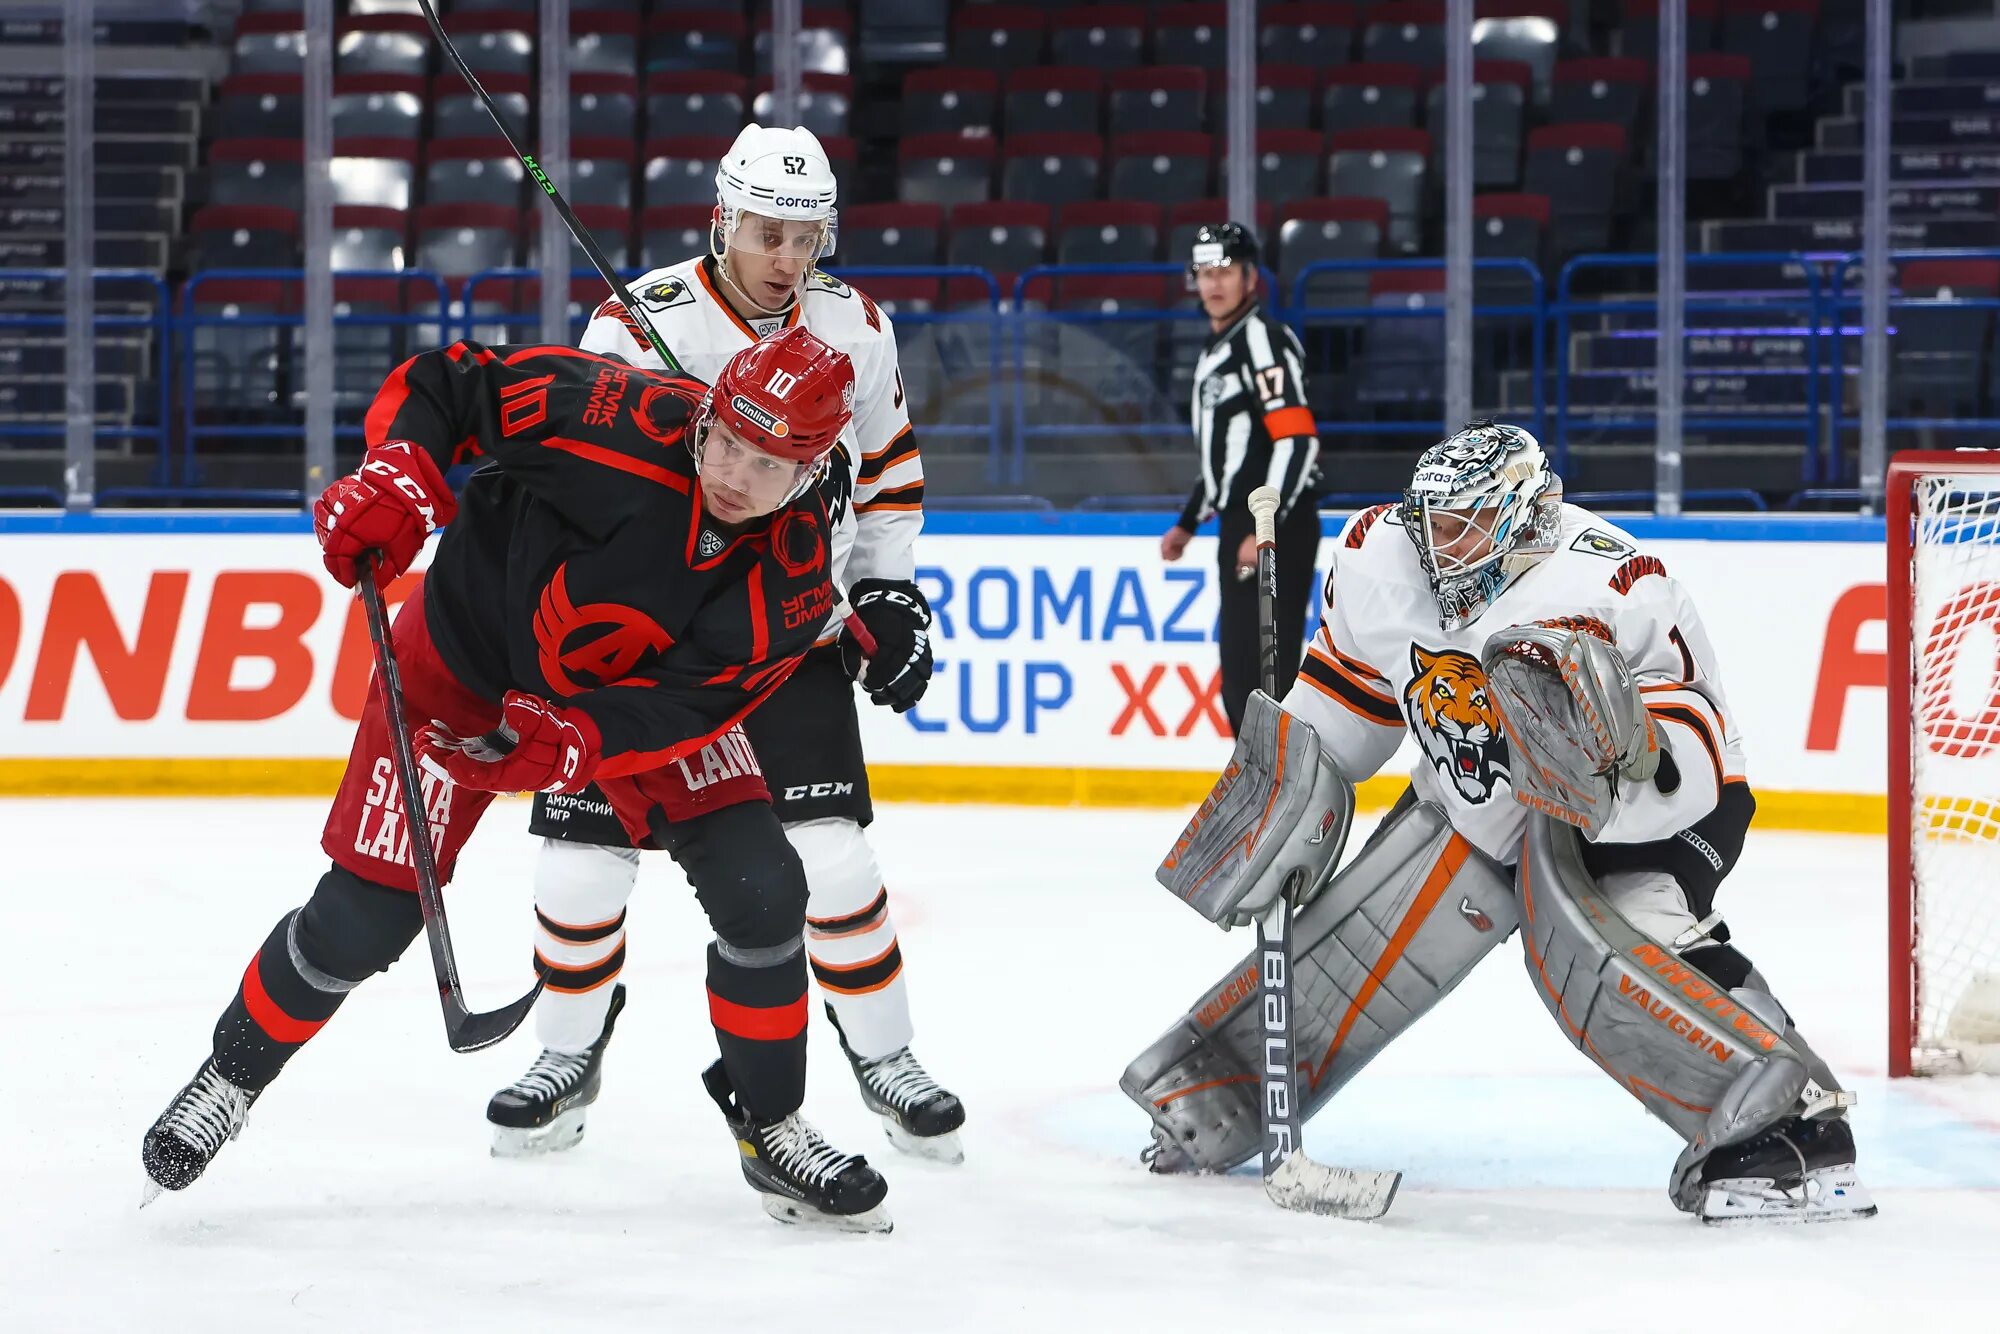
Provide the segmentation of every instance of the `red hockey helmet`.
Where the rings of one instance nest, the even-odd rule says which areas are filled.
[[[771,454],[802,463],[818,462],[833,446],[852,418],[856,379],[851,360],[800,325],[792,325],[732,356],[710,390],[699,416],[704,435],[710,418],[722,421],[736,436]]]

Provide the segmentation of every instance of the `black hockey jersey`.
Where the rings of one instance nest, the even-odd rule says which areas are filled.
[[[733,534],[705,520],[694,459],[682,436],[706,386],[570,347],[487,347],[463,341],[410,359],[390,376],[366,416],[368,444],[404,439],[427,450],[442,468],[484,457],[459,494],[459,513],[441,537],[427,576],[425,608],[431,635],[445,664],[472,690],[497,702],[508,688],[526,691],[587,712],[602,733],[602,778],[635,773],[670,762],[727,729],[781,683],[816,639],[833,606],[827,515],[814,492]]]
[[[1200,472],[1179,523],[1191,532],[1212,513],[1243,508],[1252,489],[1267,483],[1279,491],[1282,517],[1317,483],[1318,444],[1314,419],[1305,401],[1301,347],[1295,334],[1254,304],[1229,327],[1210,337],[1196,365],[1190,414],[1199,454]]]

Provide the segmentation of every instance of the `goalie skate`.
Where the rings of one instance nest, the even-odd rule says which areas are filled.
[[[887,1192],[886,1181],[860,1156],[836,1151],[804,1117],[797,1112],[776,1121],[758,1123],[738,1102],[720,1060],[705,1072],[702,1080],[725,1117],[737,1143],[745,1178],[759,1194],[767,1214],[781,1222],[860,1232],[891,1232],[893,1224],[882,1204]]]
[[[234,1085],[221,1075],[211,1059],[204,1062],[190,1082],[175,1097],[149,1129],[142,1144],[142,1162],[148,1177],[139,1203],[143,1209],[165,1190],[182,1190],[200,1177],[226,1141],[237,1138],[259,1093]]]
[[[587,1110],[600,1094],[604,1053],[625,1000],[625,988],[621,983],[615,987],[600,1037],[583,1053],[573,1054],[544,1050],[519,1080],[492,1096],[486,1114],[492,1130],[491,1154],[495,1157],[523,1157],[563,1151],[576,1146],[585,1135]]]
[[[937,1084],[906,1046],[883,1058],[870,1061],[859,1058],[848,1045],[831,1006],[826,1008],[854,1074],[865,1104],[880,1117],[891,1145],[913,1155],[952,1165],[963,1163],[964,1153],[957,1132],[964,1122],[964,1108],[957,1096]]]
[[[1698,1215],[1704,1223],[1720,1225],[1813,1223],[1866,1218],[1878,1212],[1874,1200],[1857,1174],[1852,1133],[1844,1119],[1799,1120],[1710,1158]]]

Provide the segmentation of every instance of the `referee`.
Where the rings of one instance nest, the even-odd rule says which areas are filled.
[[[1259,682],[1255,531],[1247,500],[1253,490],[1267,482],[1280,493],[1276,542],[1278,566],[1278,693],[1282,698],[1297,675],[1320,530],[1315,498],[1318,447],[1313,416],[1305,404],[1301,346],[1292,331],[1266,314],[1259,304],[1259,253],[1255,236],[1239,222],[1202,226],[1196,235],[1188,271],[1212,331],[1195,368],[1191,418],[1199,455],[1199,476],[1179,520],[1160,540],[1163,560],[1178,561],[1201,523],[1211,515],[1219,516],[1220,654],[1223,704],[1233,731],[1240,729],[1248,697]]]

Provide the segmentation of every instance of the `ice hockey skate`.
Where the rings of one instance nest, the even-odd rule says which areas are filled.
[[[1853,1133],[1844,1117],[1815,1120],[1797,1119],[1739,1145],[1717,1151],[1704,1166],[1704,1193],[1697,1213],[1704,1223],[1722,1225],[1815,1223],[1873,1217],[1878,1209],[1856,1170]]]
[[[233,1084],[221,1075],[212,1059],[204,1061],[194,1077],[175,1097],[149,1129],[142,1144],[142,1162],[149,1179],[143,1189],[140,1204],[143,1209],[165,1190],[182,1190],[199,1178],[226,1142],[239,1136],[258,1093]]]
[[[887,1191],[886,1180],[861,1157],[834,1149],[806,1119],[797,1112],[778,1120],[759,1123],[739,1103],[720,1060],[705,1071],[702,1082],[721,1109],[738,1144],[744,1177],[759,1192],[766,1212],[777,1221],[859,1232],[890,1232],[894,1224],[882,1205]]]
[[[491,1152],[493,1157],[524,1157],[564,1151],[580,1143],[585,1133],[587,1108],[596,1101],[601,1088],[603,1057],[626,999],[625,986],[616,984],[602,1030],[596,1041],[582,1053],[570,1054],[544,1049],[523,1076],[489,1100],[486,1116],[493,1129]]]
[[[831,1004],[826,1009],[855,1075],[864,1103],[882,1119],[887,1139],[899,1150],[952,1166],[964,1162],[963,1150],[957,1132],[964,1122],[964,1108],[957,1096],[936,1083],[906,1046],[889,1055],[872,1061],[859,1058],[849,1047]]]

